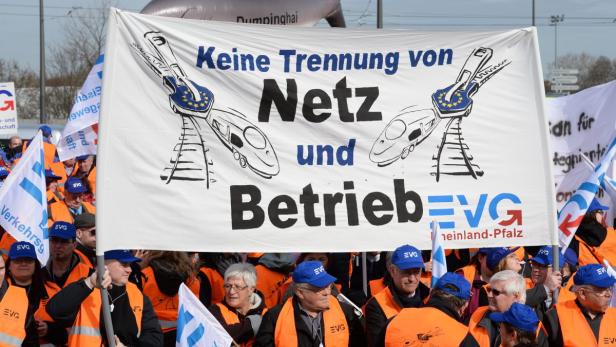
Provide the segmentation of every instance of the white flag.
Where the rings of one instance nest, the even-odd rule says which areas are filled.
[[[611,266],[607,259],[604,259],[604,265],[606,266],[608,274],[612,277],[616,278],[616,272],[615,268]],[[610,303],[610,307],[616,307],[616,285],[615,285],[613,286],[612,287],[612,295]]]
[[[39,131],[28,147],[22,157],[0,189],[0,225],[6,230],[18,241],[27,241],[34,245],[38,259],[42,265],[46,263],[49,256],[49,249],[47,223],[48,219],[47,210],[46,185],[44,166],[44,155],[41,132]]]
[[[102,79],[104,56],[105,55],[101,54],[92,68],[83,85],[75,97],[73,106],[70,113],[57,148],[58,154],[61,161],[87,154],[96,154],[96,148],[97,132],[91,127],[98,124],[100,108],[100,101],[102,89]]]
[[[444,249],[442,245],[441,238],[439,232],[438,223],[434,222],[430,224],[432,224],[432,274],[431,284],[433,288],[440,277],[444,275],[447,271],[447,267]]]
[[[190,290],[182,283],[179,290],[179,304],[177,326],[176,347],[226,347],[232,344],[233,340],[230,336],[218,321]]]
[[[583,182],[562,209],[558,217],[559,235],[559,245],[564,253],[569,245],[587,210],[592,200],[595,196],[610,164],[616,152],[616,138],[613,138],[606,152],[601,161],[586,181]]]

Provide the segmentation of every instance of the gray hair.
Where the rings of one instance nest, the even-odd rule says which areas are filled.
[[[511,270],[503,270],[493,275],[490,279],[490,285],[496,282],[505,282],[504,290],[507,294],[512,295],[517,295],[518,297],[517,303],[525,304],[526,298],[526,284],[524,278],[519,274]]]
[[[252,264],[246,263],[236,263],[229,266],[224,275],[224,280],[226,283],[228,279],[232,277],[236,277],[240,278],[244,281],[247,286],[252,287],[256,287],[257,276],[255,268]]]

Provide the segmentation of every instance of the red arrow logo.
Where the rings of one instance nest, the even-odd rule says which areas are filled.
[[[574,230],[575,231],[580,224],[583,218],[583,214],[576,219],[572,221],[570,221],[571,217],[571,214],[567,214],[567,215],[564,220],[559,226],[560,231],[566,236],[568,237],[573,233],[568,229],[574,228],[573,232]]]
[[[509,210],[508,209],[507,214],[511,216],[511,218],[507,220],[500,221],[498,224],[504,226],[508,226],[512,224],[517,221],[517,225],[521,225],[522,223],[522,211],[520,210]]]
[[[0,108],[0,111],[14,110],[14,101],[12,100],[6,100],[5,103],[5,107]]]

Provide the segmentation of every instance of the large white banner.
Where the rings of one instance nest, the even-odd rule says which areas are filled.
[[[136,248],[217,251],[310,251],[389,250],[407,242],[423,249],[431,249],[430,221],[438,221],[444,248],[517,245],[544,245],[556,241],[554,189],[547,147],[548,130],[543,107],[543,83],[534,28],[495,32],[426,32],[275,27],[183,20],[112,11],[107,37],[100,125],[97,204],[100,233],[98,252],[115,248]]]
[[[18,120],[16,106],[17,106],[15,88],[13,82],[6,82],[4,83],[0,83],[0,135],[13,135],[18,133]]]
[[[38,259],[42,264],[46,264],[49,254],[49,245],[47,224],[48,220],[43,147],[41,131],[33,139],[18,163],[6,179],[0,190],[0,225],[17,240],[30,242],[34,246]]]

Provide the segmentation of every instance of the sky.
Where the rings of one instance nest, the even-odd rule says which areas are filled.
[[[536,0],[535,10],[541,57],[545,73],[549,69],[554,60],[556,42],[558,55],[584,52],[596,56],[604,55],[612,59],[616,58],[616,0]],[[532,0],[383,0],[384,28],[435,30],[451,29],[470,30],[497,30],[530,26],[532,22]],[[39,0],[0,0],[0,58],[17,61],[39,71]],[[64,27],[71,24],[71,17],[85,14],[84,8],[100,6],[101,0],[44,0],[45,10],[45,38],[47,51],[65,39]],[[347,27],[376,27],[376,0],[341,0]],[[140,11],[150,0],[117,0],[112,3],[118,8],[134,11]],[[558,24],[556,41],[554,26],[550,25],[550,17],[564,15],[564,20]]]

